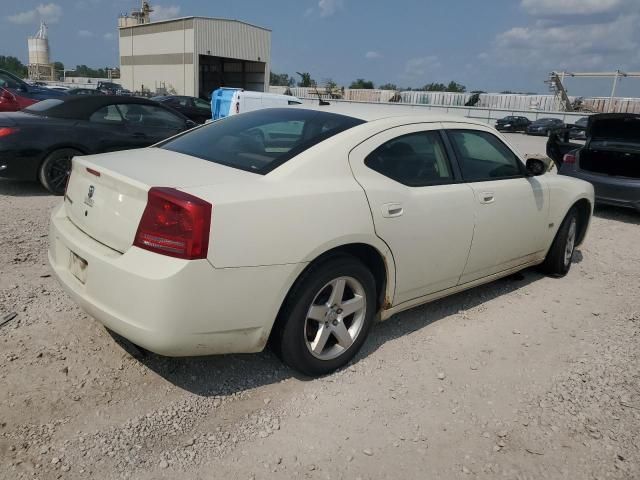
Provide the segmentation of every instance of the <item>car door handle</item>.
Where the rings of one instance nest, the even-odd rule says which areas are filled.
[[[398,203],[387,203],[382,206],[382,216],[386,218],[392,218],[401,216],[404,213],[403,209],[402,204]]]
[[[495,196],[493,192],[482,192],[480,195],[480,203],[487,204],[494,203],[495,199]]]

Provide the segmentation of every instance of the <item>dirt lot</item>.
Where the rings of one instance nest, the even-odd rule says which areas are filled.
[[[269,353],[174,360],[144,353],[112,336],[71,302],[50,275],[46,259],[48,215],[59,201],[30,184],[0,181],[0,317],[14,311],[18,316],[0,329],[0,479],[116,479],[308,478],[319,479],[478,478],[541,479],[640,479],[640,226],[640,215],[619,209],[598,208],[585,244],[576,253],[572,270],[565,279],[546,278],[532,270],[401,314],[377,326],[351,367],[316,381],[299,377]],[[514,135],[516,145],[529,154],[544,142]]]

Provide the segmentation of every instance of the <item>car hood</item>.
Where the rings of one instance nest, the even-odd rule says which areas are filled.
[[[640,115],[636,114],[599,114],[590,117],[587,126],[587,136],[594,140],[619,140],[630,143],[636,143],[640,144]]]

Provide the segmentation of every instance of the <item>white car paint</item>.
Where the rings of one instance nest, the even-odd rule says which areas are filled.
[[[388,139],[414,131],[463,128],[488,132],[509,143],[492,128],[473,121],[440,115],[381,117],[371,110],[353,115],[369,121],[338,134],[305,151],[264,176],[224,166],[154,147],[138,150],[75,158],[65,201],[53,213],[50,234],[49,260],[56,275],[69,294],[96,319],[140,346],[164,355],[189,355],[260,351],[265,346],[279,309],[296,279],[312,261],[333,248],[358,243],[371,246],[382,256],[386,269],[386,289],[380,316],[383,320],[402,310],[483,283],[542,262],[567,211],[580,199],[593,204],[593,186],[573,178],[554,175],[423,187],[407,187],[378,174],[364,165],[365,156]],[[131,246],[151,186],[174,187],[212,203],[213,209],[208,256],[202,260],[180,260]],[[73,272],[76,268],[71,252],[88,262],[82,283]],[[384,216],[388,206],[402,208],[402,216]],[[90,184],[101,192],[92,199],[86,198]],[[487,193],[493,194],[492,202],[480,203]],[[87,168],[101,172],[98,178],[87,172]]]

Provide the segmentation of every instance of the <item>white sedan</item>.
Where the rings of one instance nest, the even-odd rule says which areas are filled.
[[[64,200],[51,216],[49,260],[57,278],[77,303],[105,326],[148,350],[171,357],[260,351],[269,343],[287,364],[311,376],[327,373],[346,364],[361,347],[375,319],[387,319],[395,313],[496,279],[537,264],[551,275],[562,276],[569,270],[574,249],[585,238],[595,198],[591,184],[568,177],[545,173],[543,161],[530,159],[526,163],[494,128],[466,119],[440,115],[386,116],[374,112],[352,116],[335,113],[332,107],[266,109],[231,117],[186,132],[151,148],[75,158]]]

